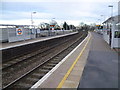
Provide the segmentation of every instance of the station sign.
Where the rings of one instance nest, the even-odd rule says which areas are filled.
[[[96,25],[98,27],[102,25]]]
[[[50,27],[54,27],[56,25],[50,25]]]
[[[16,29],[16,35],[22,35],[23,33],[23,31],[21,27],[17,28]]]
[[[54,30],[54,26],[56,25],[50,25],[50,30]]]

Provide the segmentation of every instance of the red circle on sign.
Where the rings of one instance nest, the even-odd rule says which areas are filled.
[[[20,36],[22,34],[22,30],[20,29],[18,29],[17,32]]]
[[[54,27],[56,25],[50,25],[50,27]]]

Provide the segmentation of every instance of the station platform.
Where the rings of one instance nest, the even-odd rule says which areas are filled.
[[[59,88],[57,89],[64,88],[118,88],[118,56],[117,52],[116,52],[110,48],[110,46],[103,40],[102,36],[94,32],[89,32],[88,36],[70,53],[60,62],[50,71],[41,79],[35,84],[31,87],[31,89],[36,88]]]
[[[47,37],[43,37],[32,39],[27,40],[23,41],[14,42],[10,43],[1,43],[0,47],[0,51],[1,50],[12,48],[21,46],[34,43],[48,40],[56,38],[63,37],[69,35],[75,34],[79,32],[72,32],[70,33],[61,35],[51,36]]]
[[[116,52],[112,49],[110,47],[103,39],[102,36],[96,33],[92,33],[92,40],[89,53],[87,60],[87,62],[81,79],[78,88],[118,88],[118,61],[119,57],[117,52]]]

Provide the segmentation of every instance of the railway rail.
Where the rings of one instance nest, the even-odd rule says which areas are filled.
[[[54,45],[50,47],[44,48],[43,51],[38,50],[38,51],[28,55],[29,56],[22,56],[26,58],[23,58],[22,59],[10,64],[3,67],[3,89],[6,90],[10,88],[20,88],[29,89],[33,85],[48,72],[57,64],[71,51],[86,37],[87,33],[86,32],[82,32],[80,33],[70,37],[67,39],[62,41],[57,44]]]

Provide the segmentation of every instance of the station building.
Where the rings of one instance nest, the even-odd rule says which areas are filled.
[[[119,49],[120,47],[120,15],[116,15],[118,16],[111,17],[107,19],[107,20],[103,22],[103,32],[102,30],[104,40],[112,47],[110,48],[115,48]]]

